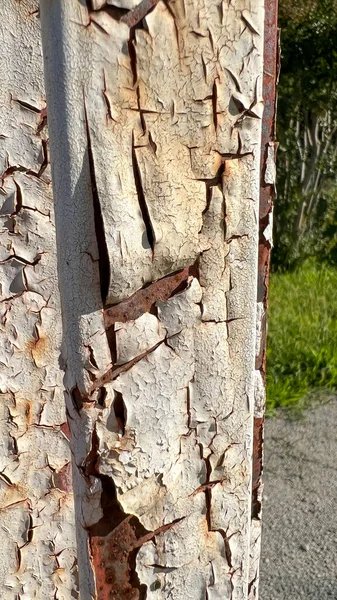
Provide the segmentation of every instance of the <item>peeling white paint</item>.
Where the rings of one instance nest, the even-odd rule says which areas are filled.
[[[106,6],[111,6],[119,8],[127,9],[131,9],[135,7],[140,4],[141,0],[91,0],[91,5],[93,10],[99,10]]]
[[[257,302],[256,309],[257,309],[256,324],[256,337],[255,352],[257,357],[260,353],[261,349],[262,336],[263,328],[263,322],[266,316],[266,314],[264,302]]]
[[[125,323],[120,323],[116,322],[115,326],[116,344],[116,359],[115,364],[118,365],[124,364],[138,356],[149,351],[166,337],[166,330],[158,319],[153,315],[146,313],[136,320]]]
[[[266,399],[265,384],[260,371],[256,369],[255,374],[255,389],[254,393],[255,401],[255,411],[254,416],[258,418],[262,418],[264,416]]]
[[[110,542],[110,567],[101,558],[100,549],[133,519],[144,532],[137,542],[136,573],[150,600],[162,598],[181,600],[201,598],[247,600],[253,559],[251,552],[251,488],[256,338],[259,334],[256,318],[256,303],[262,99],[264,1],[239,0],[235,3],[159,1],[135,30],[97,1],[91,14],[75,0],[41,1],[41,7],[53,171],[64,340],[64,360],[76,466],[76,504],[78,513],[81,590],[84,600],[110,593],[131,581],[117,542]],[[169,299],[159,300],[141,316],[122,319],[105,335],[102,307],[123,301],[146,286],[190,266],[189,279]],[[107,277],[102,301],[99,285],[99,261]],[[114,509],[105,509],[107,493],[116,494]],[[114,573],[117,563],[121,571],[105,580],[104,568]],[[113,512],[120,514],[121,523],[112,526]],[[108,528],[97,543],[99,528]]]
[[[272,208],[268,214],[268,223],[263,232],[264,237],[267,243],[268,242],[272,248],[273,246],[273,211]]]
[[[60,308],[56,272],[56,250],[51,183],[48,162],[48,134],[46,130],[42,56],[37,0],[25,0],[19,3],[14,0],[7,0],[0,5],[0,30],[2,54],[2,67],[0,77],[0,162],[1,166],[0,215],[1,234],[0,239],[0,445],[0,595],[2,600],[45,598],[64,600],[78,597],[78,582],[73,497],[71,491],[71,456],[68,441],[62,379],[59,363],[61,340]]]
[[[276,181],[276,165],[275,160],[276,144],[273,142],[269,142],[267,149],[267,157],[265,171],[264,179],[266,184],[275,185]]]

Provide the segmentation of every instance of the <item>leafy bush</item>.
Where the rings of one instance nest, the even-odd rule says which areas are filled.
[[[337,390],[337,268],[309,260],[292,272],[272,274],[270,286],[270,304],[267,359],[267,406],[269,413],[279,407],[297,407],[299,403],[309,392],[318,388],[329,390]]]
[[[281,72],[279,91],[277,136],[280,143],[278,157],[278,197],[275,204],[275,247],[273,255],[273,270],[293,268],[308,257],[318,254],[322,257],[335,262],[337,253],[337,45],[337,0],[299,0],[295,3],[291,0],[281,0],[279,21],[282,31],[281,39],[282,53]]]

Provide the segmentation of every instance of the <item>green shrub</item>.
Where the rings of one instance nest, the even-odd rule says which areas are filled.
[[[293,269],[307,258],[320,254],[332,262],[337,262],[337,26],[337,0],[279,0],[279,25],[281,29],[281,72],[278,90],[277,135],[279,146],[277,161],[277,182],[278,196],[275,203],[274,250],[272,267],[273,271]]]
[[[267,357],[267,407],[270,414],[277,407],[298,408],[311,390],[337,390],[337,268],[330,265],[307,261],[292,272],[272,274],[270,285],[270,298]]]

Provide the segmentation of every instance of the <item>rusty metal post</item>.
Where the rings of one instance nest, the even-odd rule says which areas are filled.
[[[265,5],[264,71],[263,82],[264,110],[262,123],[260,199],[259,220],[259,247],[258,270],[257,303],[257,329],[255,402],[252,495],[252,529],[257,531],[260,538],[262,487],[264,413],[265,407],[266,363],[266,344],[269,276],[272,241],[273,203],[276,191],[276,133],[275,125],[276,109],[276,89],[278,78],[280,58],[279,37],[279,30],[277,25],[278,9],[278,0],[266,0]],[[252,571],[250,599],[257,598],[258,590],[257,569]],[[260,550],[258,548],[256,561],[257,563]]]
[[[261,508],[262,498],[263,444],[266,374],[266,349],[268,298],[269,274],[272,243],[273,203],[276,191],[276,152],[277,148],[275,123],[276,113],[276,89],[280,63],[279,30],[277,25],[278,11],[278,0],[265,0],[264,64],[263,85],[264,111],[262,121],[260,199],[259,218],[258,284],[257,289],[257,321],[255,397],[252,485],[252,519],[250,580],[249,599],[254,600],[258,597],[259,567],[259,560],[261,545]]]

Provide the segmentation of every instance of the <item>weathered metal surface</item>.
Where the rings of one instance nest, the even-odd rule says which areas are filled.
[[[74,0],[42,0],[41,8],[58,242],[59,278],[63,312],[65,382],[74,461],[74,488],[78,522],[78,548],[82,600],[110,598],[192,600],[199,597],[247,600],[256,584],[258,539],[251,515],[254,393],[257,389],[256,347],[261,335],[261,320],[256,317],[263,64],[264,1],[228,3],[177,1],[152,3],[129,0],[81,2]],[[270,180],[273,173],[270,151],[266,179]]]
[[[0,247],[0,436],[1,442],[0,475],[0,596],[2,600],[60,599],[67,600],[78,597],[74,511],[71,483],[69,442],[65,434],[67,429],[62,380],[59,361],[62,331],[56,270],[56,249],[53,206],[48,153],[48,145],[38,2],[34,0],[6,0],[0,3],[1,68],[0,73],[0,218],[1,224]]]
[[[279,66],[279,32],[277,26],[278,0],[266,0],[265,5],[264,71],[263,84],[264,112],[262,122],[261,159],[260,199],[259,220],[259,243],[257,297],[257,326],[255,396],[254,431],[252,486],[252,527],[250,583],[249,598],[253,600],[258,597],[258,569],[261,541],[261,510],[262,488],[264,414],[265,402],[266,348],[269,271],[270,265],[270,256],[272,245],[272,227],[273,201],[275,194],[275,172],[276,150],[277,146],[275,140],[276,88]]]
[[[0,217],[2,222],[1,261],[2,426],[0,596],[5,599],[55,598],[67,600],[78,596],[76,557],[81,567],[81,600],[163,598],[185,600],[197,598],[243,600],[257,598],[265,367],[265,320],[271,235],[271,209],[274,190],[274,123],[276,43],[276,0],[231,3],[136,0],[45,0],[41,2],[52,143],[60,283],[63,306],[63,349],[68,425],[65,414],[59,363],[61,332],[57,289],[46,106],[43,89],[38,6],[34,0],[6,0],[0,8],[4,71],[0,77],[2,105],[0,151],[2,180]],[[77,541],[75,545],[72,476],[77,516]],[[72,472],[68,445],[71,436],[74,464]],[[260,225],[257,219],[260,184]],[[257,292],[257,316],[253,307]]]
[[[157,300],[166,301],[177,289],[181,289],[182,284],[187,283],[190,269],[187,268],[174,275],[170,275],[161,280],[154,282],[147,287],[138,291],[131,297],[110,308],[107,308],[104,313],[104,321],[106,329],[108,329],[117,322],[125,322],[137,319],[145,313],[150,313]]]

